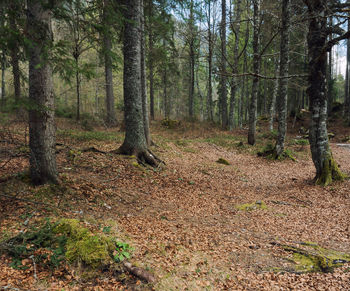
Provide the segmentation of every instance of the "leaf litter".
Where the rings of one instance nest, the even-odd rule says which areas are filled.
[[[68,264],[55,271],[39,268],[35,279],[33,264],[29,261],[22,262],[29,266],[25,271],[9,268],[10,258],[3,256],[0,262],[0,289],[6,287],[35,290],[130,290],[344,290],[350,287],[350,264],[345,264],[329,273],[315,272],[298,274],[291,259],[292,254],[279,246],[286,245],[301,246],[303,242],[314,242],[323,248],[346,253],[350,253],[350,205],[349,180],[323,188],[312,184],[314,168],[309,155],[303,156],[297,162],[267,160],[227,144],[231,133],[225,133],[225,143],[221,145],[217,142],[218,131],[189,128],[185,130],[166,130],[154,125],[153,136],[159,147],[153,149],[168,165],[163,169],[156,169],[137,167],[132,159],[109,154],[79,151],[83,148],[94,147],[107,152],[116,148],[119,144],[110,140],[77,142],[58,137],[58,141],[78,151],[73,160],[69,157],[68,150],[59,151],[57,157],[63,189],[52,193],[45,186],[33,188],[23,179],[14,174],[24,172],[28,166],[26,156],[17,157],[0,169],[0,176],[15,175],[13,179],[1,184],[1,192],[17,197],[47,204],[29,204],[23,201],[1,196],[1,239],[24,230],[27,226],[23,224],[29,213],[34,213],[29,225],[46,217],[78,218],[93,230],[112,229],[123,239],[128,240],[134,249],[131,262],[153,273],[158,281],[152,287],[138,280],[122,279],[112,271],[104,271],[92,280],[85,280]],[[350,173],[350,150],[332,145],[333,154],[344,172]],[[255,208],[250,211],[237,210],[237,205],[254,204],[262,200],[268,209]],[[237,131],[232,138],[243,137],[244,131]],[[229,165],[223,165],[216,162],[220,158],[228,161]]]

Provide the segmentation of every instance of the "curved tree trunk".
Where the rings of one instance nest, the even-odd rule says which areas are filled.
[[[133,155],[137,157],[142,162],[144,162],[154,166],[157,162],[156,158],[149,152],[146,140],[145,133],[143,116],[142,95],[141,72],[141,24],[141,4],[140,0],[130,0],[125,2],[126,8],[124,12],[126,21],[124,23],[124,45],[123,49],[124,59],[124,75],[123,86],[124,90],[125,120],[125,127],[126,131],[124,141],[118,151],[120,154]]]
[[[57,183],[57,172],[55,154],[55,136],[54,113],[54,100],[52,78],[52,70],[49,62],[47,58],[47,49],[51,46],[48,44],[52,41],[51,22],[51,11],[45,10],[44,5],[46,6],[48,1],[32,0],[28,0],[27,26],[28,36],[30,43],[28,50],[29,58],[29,99],[32,105],[29,111],[29,132],[30,138],[29,142],[30,150],[30,167],[31,179],[34,184],[43,184],[48,182]]]
[[[309,59],[309,85],[307,92],[310,102],[310,110],[312,115],[309,133],[309,139],[313,162],[316,169],[316,174],[315,178],[316,184],[325,185],[331,184],[333,180],[343,180],[345,175],[342,174],[332,156],[329,144],[327,130],[327,87],[326,83],[327,55],[326,45],[327,41],[327,18],[323,17],[326,13],[326,0],[314,0],[307,2],[310,17],[309,30],[307,39],[308,43]]]

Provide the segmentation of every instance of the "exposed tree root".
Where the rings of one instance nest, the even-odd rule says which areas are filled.
[[[134,148],[135,149],[125,149],[122,145],[119,149],[109,152],[112,153],[123,155],[135,156],[137,159],[138,163],[139,163],[144,166],[149,165],[153,167],[157,167],[161,164],[166,164],[162,160],[157,157],[150,149],[143,149],[139,150]]]
[[[124,262],[123,265],[128,272],[129,272],[135,276],[149,283],[155,283],[156,281],[155,277],[149,272],[141,268],[133,266],[132,264],[128,262]]]
[[[321,174],[315,177],[315,184],[317,185],[326,186],[330,184],[334,181],[343,181],[346,177],[347,179],[347,175],[341,172],[337,164],[334,160],[332,156],[329,156],[324,162],[323,167]]]

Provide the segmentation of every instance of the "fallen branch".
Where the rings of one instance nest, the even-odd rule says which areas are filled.
[[[155,283],[156,281],[155,277],[149,272],[141,268],[133,266],[132,264],[128,262],[124,262],[123,265],[128,272],[141,279],[149,283]]]

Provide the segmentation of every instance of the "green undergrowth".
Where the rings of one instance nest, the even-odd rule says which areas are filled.
[[[296,247],[287,245],[282,245],[282,248],[286,251],[292,253],[292,256],[287,259],[294,264],[295,271],[299,273],[318,272],[332,272],[335,268],[340,267],[346,263],[350,262],[350,253],[346,253],[340,252],[333,250],[324,248],[315,243],[311,242],[301,242],[301,248]]]
[[[264,210],[268,209],[266,203],[263,201],[259,200],[257,201],[252,203],[240,204],[235,206],[238,210],[243,211],[249,211],[256,210],[261,209],[259,210]]]
[[[123,261],[125,259],[130,258],[132,249],[127,243],[118,241],[113,237],[109,235],[108,227],[103,229],[102,233],[92,232],[87,228],[83,227],[79,221],[75,219],[61,219],[56,222],[52,222],[47,218],[45,223],[28,229],[2,243],[1,248],[4,252],[12,258],[11,266],[18,269],[24,269],[29,268],[22,263],[27,259],[34,260],[37,265],[44,267],[48,266],[53,269],[58,267],[63,263],[68,263],[71,265],[82,266],[88,270],[92,270]]]
[[[112,141],[121,142],[122,140],[122,135],[117,133],[108,132],[102,131],[87,131],[67,130],[58,130],[57,135],[58,137],[69,138],[76,139],[74,140],[81,141],[88,141],[92,140],[101,141]]]

